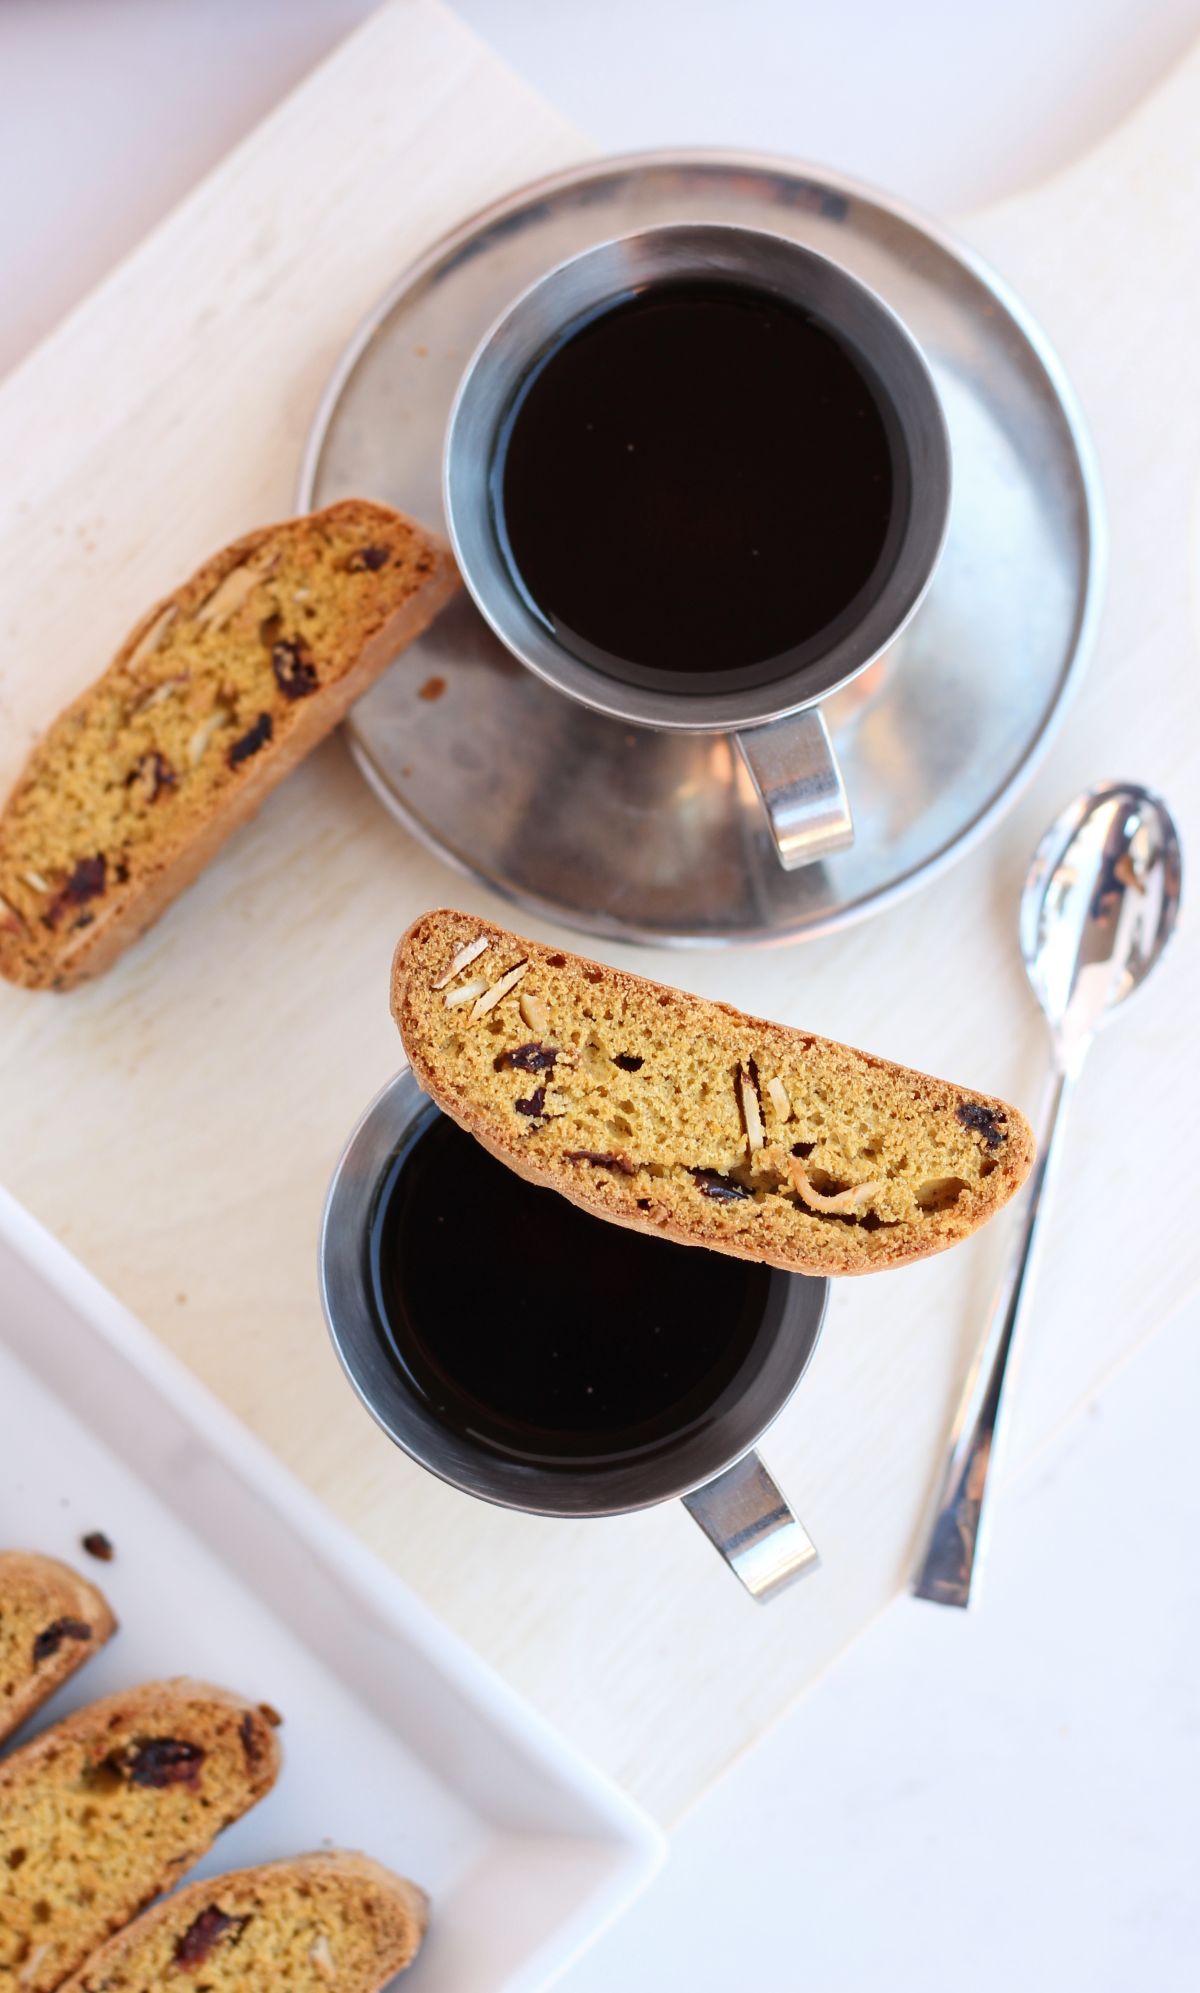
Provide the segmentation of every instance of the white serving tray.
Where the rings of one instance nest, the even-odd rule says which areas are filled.
[[[0,1543],[43,1550],[84,1569],[102,1585],[122,1623],[117,1638],[48,1705],[49,1716],[143,1679],[182,1672],[217,1681],[283,1711],[284,1770],[273,1794],[223,1836],[198,1874],[331,1844],[364,1849],[419,1882],[434,1899],[429,1939],[402,1985],[416,1993],[527,1993],[550,1982],[646,1884],[665,1852],[660,1834],[625,1796],[573,1752],[351,1535],[13,1199],[0,1189]],[[79,1547],[81,1534],[103,1529],[117,1548],[112,1564],[94,1564]]]

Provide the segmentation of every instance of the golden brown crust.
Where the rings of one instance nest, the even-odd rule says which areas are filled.
[[[190,1959],[210,1993],[242,1993],[249,1987],[280,1985],[301,1993],[375,1993],[415,1958],[426,1928],[429,1906],[422,1890],[362,1854],[330,1850],[239,1871],[192,1884],[145,1914],[109,1941],[63,1989],[61,1993],[154,1993],[178,1974],[185,1984]]]
[[[287,774],[326,736],[395,656],[425,628],[459,584],[452,558],[441,539],[389,508],[349,499],[320,513],[254,531],[222,550],[140,620],[102,676],[62,712],[30,755],[0,815],[0,974],[27,987],[65,989],[101,972],[162,913]],[[252,741],[266,719],[270,735],[256,748]]]
[[[0,1986],[19,1986],[22,1993],[49,1993],[115,1930],[195,1863],[223,1828],[242,1815],[271,1788],[279,1771],[280,1753],[272,1722],[258,1705],[212,1685],[180,1679],[148,1684],[87,1706],[0,1762],[0,1875],[3,1879],[3,1914],[0,1918]]]
[[[439,1105],[506,1165],[597,1215],[639,1230],[803,1273],[844,1275],[906,1264],[967,1238],[1014,1194],[1029,1171],[1035,1146],[1025,1119],[1005,1102],[535,942],[463,913],[446,909],[421,916],[400,941],[393,966],[392,1007],[414,1074]],[[482,938],[487,948],[441,984],[457,957]],[[475,1000],[447,1007],[447,999],[479,985]],[[523,963],[520,977],[496,999],[493,995]]]
[[[100,1589],[65,1564],[36,1553],[0,1550],[0,1743],[14,1732],[51,1694],[101,1648],[117,1629],[116,1620]]]

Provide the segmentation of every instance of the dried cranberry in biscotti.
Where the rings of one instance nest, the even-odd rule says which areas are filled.
[[[637,1173],[637,1165],[626,1155],[614,1152],[599,1152],[580,1150],[565,1152],[564,1160],[573,1163],[586,1163],[595,1167],[608,1169],[621,1174],[632,1176]]]
[[[274,644],[272,652],[272,668],[277,685],[286,699],[295,701],[308,696],[317,690],[319,680],[316,667],[303,644],[298,641],[282,640]]]
[[[249,1916],[233,1917],[223,1912],[215,1903],[202,1910],[177,1941],[174,1950],[174,1963],[181,1968],[190,1969],[205,1963],[217,1944],[233,1933],[230,1943],[236,1944],[250,1920]]]
[[[93,1638],[92,1627],[85,1622],[75,1617],[60,1617],[45,1628],[34,1638],[32,1654],[34,1664],[38,1665],[57,1654],[64,1640],[88,1642]]]
[[[255,755],[271,740],[273,733],[273,722],[270,713],[261,713],[251,728],[230,747],[228,755],[229,767],[234,768]]]
[[[957,1118],[962,1125],[982,1135],[987,1146],[992,1149],[998,1148],[1006,1139],[1004,1117],[996,1110],[974,1102],[964,1101],[956,1109]]]
[[[494,1064],[495,1071],[518,1070],[530,1073],[539,1073],[551,1071],[560,1055],[559,1048],[534,1042],[497,1054]]]
[[[111,1767],[131,1785],[156,1789],[182,1784],[194,1787],[198,1782],[206,1756],[203,1748],[185,1740],[170,1738],[150,1738],[136,1740],[110,1760]]]
[[[717,1202],[732,1202],[752,1197],[752,1192],[740,1183],[711,1169],[693,1169],[690,1174],[701,1193]]]
[[[104,893],[107,881],[107,861],[103,853],[77,861],[72,871],[48,908],[43,918],[48,927],[55,927],[65,911],[82,906]]]

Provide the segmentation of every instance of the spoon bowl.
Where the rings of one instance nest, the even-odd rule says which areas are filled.
[[[1142,984],[1159,959],[1173,931],[1180,903],[1182,867],[1179,837],[1168,808],[1154,793],[1132,783],[1102,783],[1082,793],[1056,820],[1038,846],[1022,896],[1019,925],[1020,946],[1028,978],[1052,1030],[1059,1063],[1074,1070],[1098,1026]]]

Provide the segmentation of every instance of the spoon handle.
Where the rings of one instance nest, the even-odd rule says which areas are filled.
[[[1055,1068],[1042,1113],[1039,1153],[1024,1201],[1021,1230],[989,1319],[988,1328],[967,1380],[952,1431],[949,1452],[925,1556],[910,1585],[914,1596],[966,1609],[976,1595],[984,1557],[990,1488],[995,1486],[999,1457],[1009,1423],[1020,1339],[1027,1312],[1041,1223],[1060,1147],[1065,1107],[1075,1076]]]

